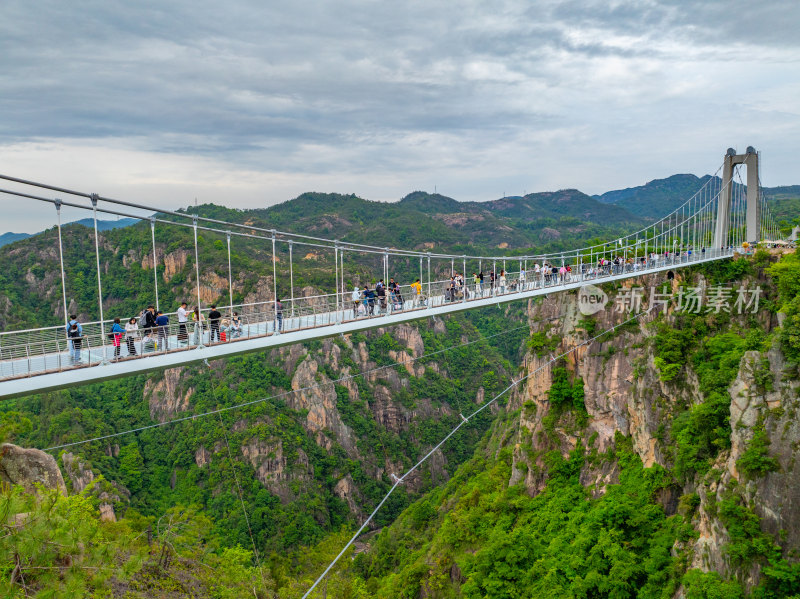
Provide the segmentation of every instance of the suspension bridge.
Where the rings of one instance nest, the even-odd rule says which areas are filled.
[[[323,338],[390,326],[422,318],[495,305],[579,288],[585,284],[610,282],[729,258],[761,242],[773,242],[781,236],[762,191],[759,174],[759,154],[750,146],[743,155],[729,149],[719,170],[693,195],[661,219],[637,231],[606,242],[555,253],[520,255],[461,255],[383,247],[281,231],[178,212],[2,175],[12,188],[0,188],[1,196],[48,203],[55,207],[59,269],[64,323],[56,326],[0,332],[0,399],[20,396]],[[228,301],[217,318],[193,321],[174,311],[165,312],[169,322],[127,333],[114,332],[114,321],[103,316],[111,305],[103,293],[98,214],[140,219],[150,223],[154,305],[159,308],[157,227],[179,227],[192,231],[195,285],[196,306],[202,307],[202,276],[197,234],[208,232],[226,240],[228,276]],[[70,338],[62,218],[64,206],[92,212],[99,321],[80,323],[80,336]],[[271,250],[272,285],[267,301],[235,304],[230,245],[240,239],[260,240]],[[388,283],[394,262],[414,263],[416,283],[404,283],[378,297],[346,287],[345,256],[378,258],[382,271],[377,277]],[[332,253],[332,292],[308,296],[295,292],[294,248]],[[278,295],[277,255],[288,255],[288,297]],[[470,273],[490,273],[481,280],[474,280]],[[741,180],[741,167],[746,168],[747,185]]]

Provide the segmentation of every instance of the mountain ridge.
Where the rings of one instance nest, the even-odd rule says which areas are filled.
[[[117,220],[97,220],[98,231],[105,231],[130,226],[136,224],[140,220],[132,218],[121,218]],[[35,233],[22,233],[6,232],[0,236],[0,247],[41,234],[43,230]],[[84,218],[66,223],[62,226],[73,225],[78,225],[93,228],[93,219],[89,218]]]

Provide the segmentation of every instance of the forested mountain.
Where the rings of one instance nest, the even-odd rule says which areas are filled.
[[[607,192],[599,196],[595,196],[598,201],[620,207],[653,220],[657,219],[669,213],[693,196],[711,177],[707,175],[699,178],[691,174],[678,174],[667,178],[653,180],[642,186]]]
[[[799,348],[793,329],[800,325],[800,260],[792,253],[781,260],[759,253],[756,257],[682,271],[664,292],[672,294],[673,308],[601,337],[529,380],[463,428],[391,496],[366,534],[315,597],[699,597],[787,597],[800,592],[800,516],[795,485],[800,432],[796,426]],[[561,293],[537,302],[523,302],[193,366],[0,402],[0,440],[45,449],[90,440],[53,451],[70,497],[0,485],[2,596],[216,597],[299,598],[400,475],[445,436],[467,414],[546,361],[627,318],[611,309],[589,318],[580,317],[573,295]],[[260,226],[388,246],[519,253],[541,248],[558,249],[597,235],[612,237],[637,224],[617,219],[626,213],[570,190],[474,204],[415,192],[394,205],[334,194],[308,194],[266,210],[238,211],[207,204],[196,209],[204,215]],[[54,229],[0,249],[0,313],[4,329],[62,322]],[[106,315],[127,316],[153,300],[153,262],[148,223],[102,232],[100,242]],[[160,302],[170,308],[196,292],[192,229],[160,224],[155,229]],[[69,309],[93,319],[97,303],[92,231],[70,224],[64,234]],[[234,302],[272,299],[271,244],[265,240],[235,238],[232,247]],[[689,315],[675,309],[684,284],[764,287],[761,308],[755,315],[717,312]],[[224,237],[204,232],[198,237],[201,292],[204,305],[227,295],[227,254]],[[295,285],[330,292],[332,257],[295,248]],[[345,263],[346,282],[374,280],[380,265],[351,256]],[[288,249],[278,246],[278,294],[288,293]],[[408,279],[416,265],[394,260],[391,273]],[[651,276],[631,282],[648,290],[665,281]],[[0,481],[10,473],[0,449]],[[611,298],[626,291],[610,284],[605,290]]]
[[[400,487],[378,514],[376,526],[336,567],[314,597],[597,597],[786,598],[800,593],[800,513],[796,508],[800,431],[797,427],[800,346],[792,332],[800,316],[800,258],[790,253],[779,262],[762,252],[754,257],[687,270],[660,291],[673,294],[673,308],[628,324],[592,342],[527,381],[481,421],[459,432],[419,475]],[[59,462],[74,495],[66,499],[51,494],[36,503],[20,489],[0,491],[0,508],[31,515],[30,525],[7,527],[0,548],[10,571],[19,562],[29,596],[39,592],[126,597],[300,597],[347,540],[349,528],[365,516],[398,473],[451,428],[466,405],[486,402],[513,375],[531,373],[556,355],[629,317],[612,309],[581,318],[572,295],[556,294],[527,306],[528,338],[521,362],[513,341],[504,347],[465,347],[419,363],[407,361],[435,348],[449,346],[517,321],[515,312],[488,312],[385,331],[194,368],[3,403],[2,432],[20,444],[46,446],[269,395],[273,398],[220,416],[204,417],[59,453]],[[762,308],[752,312],[688,312],[675,309],[681,287],[702,281],[711,286],[762,285]],[[396,360],[405,362],[365,378],[329,384],[332,379]],[[257,561],[238,497],[237,475],[260,557]],[[647,289],[667,282],[651,275],[632,283]],[[3,590],[24,597],[18,578]],[[120,518],[117,522],[98,521],[98,511]],[[611,300],[626,290],[605,286]],[[786,314],[785,327],[778,327],[777,309]]]
[[[711,176],[707,175],[700,177],[690,174],[678,174],[667,178],[653,180],[641,186],[612,191],[593,197],[598,201],[624,209],[648,220],[657,220],[680,206],[690,198],[707,183]],[[775,215],[787,227],[800,217],[800,186],[763,187],[763,193],[771,204]]]
[[[235,210],[210,204],[190,208],[192,213],[257,227],[393,248],[429,249],[433,251],[513,255],[557,250],[582,244],[586,239],[611,239],[636,226],[636,219],[623,211],[610,210],[580,192],[566,191],[484,203],[459,203],[445,197],[416,193],[397,203],[371,202],[357,197],[334,194],[307,193],[285,203],[260,210]],[[52,325],[63,323],[63,306],[58,275],[57,230],[53,228],[0,249],[0,330]],[[156,299],[149,221],[102,232],[99,246],[104,295],[104,309],[110,317],[128,318]],[[168,311],[176,309],[180,300],[197,296],[192,229],[159,223],[155,232],[160,304]],[[81,320],[95,320],[99,315],[93,231],[72,223],[63,229],[68,312],[78,314]],[[271,241],[232,237],[233,302],[267,301],[272,295]],[[200,231],[199,244],[201,298],[204,305],[228,302],[227,248],[224,235]],[[293,268],[296,288],[307,288],[307,293],[333,293],[332,254],[296,243]],[[360,281],[373,282],[382,272],[380,258],[350,254],[345,259],[345,281],[348,286]],[[289,293],[289,245],[278,243],[278,295]],[[405,259],[392,261],[393,276],[407,283],[418,274],[418,265]],[[433,268],[443,275],[450,265],[434,261]]]

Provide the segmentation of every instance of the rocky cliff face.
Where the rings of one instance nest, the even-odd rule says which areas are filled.
[[[555,448],[566,458],[579,442],[600,453],[614,446],[617,432],[630,437],[634,449],[646,466],[673,467],[674,453],[670,448],[670,428],[678,411],[704,402],[696,374],[687,364],[678,380],[663,382],[656,366],[651,313],[607,336],[570,352],[561,363],[574,378],[583,378],[587,417],[584,422],[569,413],[563,414],[553,423],[548,394],[554,379],[551,365],[529,378],[525,386],[509,400],[509,412],[519,408],[519,418],[513,425],[515,436],[511,484],[523,481],[531,495],[539,493],[548,481],[543,455]],[[758,583],[759,567],[742,568],[733,563],[725,547],[731,538],[715,507],[734,492],[761,520],[761,528],[781,544],[785,553],[800,548],[800,492],[798,485],[800,437],[797,364],[787,364],[776,343],[767,351],[747,351],[741,361],[738,374],[727,390],[730,397],[730,449],[720,450],[708,475],[695,475],[664,493],[661,502],[668,515],[677,511],[679,498],[696,494],[700,502],[691,521],[699,535],[689,548],[689,566],[740,578],[747,589]],[[530,374],[554,357],[588,338],[585,318],[579,313],[576,295],[560,294],[528,306],[532,333],[545,333],[552,342],[552,352],[530,352],[524,363]],[[777,461],[777,467],[763,475],[746,475],[737,465],[758,431],[765,431],[769,456]],[[600,464],[585,463],[579,479],[595,496],[603,494],[607,485],[618,482],[618,465],[612,461]],[[610,302],[606,309],[591,317],[598,333],[626,319],[630,315],[615,312]],[[778,320],[768,313],[755,317],[758,326],[768,331]],[[625,283],[646,288],[664,281],[644,278]],[[675,322],[672,310],[666,318],[667,325]],[[545,319],[558,319],[543,325]]]
[[[126,505],[130,498],[130,492],[122,485],[116,482],[108,481],[101,477],[97,477],[89,464],[80,457],[66,451],[61,457],[62,466],[70,482],[72,494],[83,493],[95,498],[100,515],[100,519],[104,521],[117,521],[115,506]]]
[[[411,394],[412,378],[422,379],[429,371],[445,377],[451,376],[445,354],[434,356],[431,360],[415,361],[426,353],[426,344],[418,326],[405,324],[389,329],[379,329],[366,336],[326,339],[309,346],[297,345],[272,350],[262,363],[276,365],[288,378],[291,393],[279,388],[263,394],[278,396],[301,425],[304,433],[323,454],[316,456],[317,463],[325,455],[357,463],[364,474],[372,480],[387,481],[392,474],[401,475],[431,443],[421,439],[424,424],[458,419],[458,408],[422,391]],[[227,425],[233,458],[248,464],[255,479],[286,505],[315,489],[315,474],[308,446],[299,449],[297,437],[289,439],[271,415],[238,419],[233,426]],[[144,382],[144,395],[152,419],[162,422],[192,412],[207,392],[208,382],[195,382],[199,370],[191,368],[174,368]],[[341,468],[333,474],[330,492],[343,501],[353,516],[361,517],[364,510],[364,487],[372,484]],[[447,480],[453,461],[438,450],[427,465],[406,480],[404,487],[414,493]],[[219,433],[199,436],[191,451],[193,465],[211,475],[209,465],[224,464],[229,456]],[[226,375],[226,362],[218,361],[202,371],[202,377],[212,376],[212,388]],[[470,385],[464,403],[483,403],[486,390],[480,385]],[[446,324],[435,318],[428,325],[439,335],[447,333]],[[391,339],[388,348],[374,345],[374,338]],[[382,368],[378,366],[398,362],[403,368]],[[503,366],[493,363],[501,375]],[[473,431],[473,440],[477,441],[479,432]],[[471,339],[477,332],[467,329]],[[370,434],[372,441],[367,442],[364,434]]]

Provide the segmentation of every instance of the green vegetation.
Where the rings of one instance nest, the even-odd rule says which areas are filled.
[[[42,491],[38,497],[24,493],[21,488],[4,485],[0,490],[0,595],[10,599],[28,597],[53,599],[81,597],[125,597],[129,599],[175,596],[202,596],[217,599],[232,599],[246,596],[266,598],[273,585],[269,575],[252,566],[252,553],[238,546],[224,548],[220,538],[209,532],[212,528],[210,520],[192,508],[173,507],[157,520],[132,513],[120,523],[99,522],[97,511],[86,497],[79,495],[64,497],[53,491]]]
[[[550,336],[547,331],[539,331],[531,335],[527,342],[527,348],[539,358],[545,357],[552,353],[558,346],[560,342],[560,338],[557,336]]]
[[[699,346],[692,354],[691,361],[699,381],[699,389],[704,401],[679,414],[672,424],[672,436],[675,442],[675,469],[678,477],[685,478],[695,473],[706,473],[720,450],[730,448],[730,398],[727,388],[737,373],[745,348],[745,340],[740,336],[731,332],[703,338]],[[690,349],[685,345],[684,351]]]
[[[782,256],[779,262],[769,267],[767,273],[775,279],[779,293],[780,309],[786,316],[781,330],[780,337],[782,348],[787,357],[794,361],[800,361],[800,257],[795,252]]]
[[[0,488],[0,595],[14,597],[243,597],[293,599],[301,596],[392,484],[388,474],[408,467],[473,409],[481,388],[485,401],[504,388],[515,374],[524,351],[543,357],[554,352],[561,338],[522,326],[518,331],[419,360],[412,366],[391,366],[393,356],[415,353],[394,332],[362,333],[266,355],[250,355],[182,370],[167,386],[161,374],[141,376],[0,403],[0,435],[23,445],[46,447],[244,403],[250,404],[211,418],[201,418],[73,448],[96,472],[95,482],[77,496],[67,498],[44,492],[40,501],[9,487]],[[658,464],[645,469],[631,438],[618,433],[601,452],[589,423],[583,380],[564,363],[555,364],[541,428],[529,430],[534,403],[494,415],[486,409],[445,444],[437,464],[419,471],[419,485],[400,485],[377,515],[368,549],[347,552],[316,596],[363,598],[555,597],[671,598],[682,587],[686,598],[718,599],[791,597],[800,593],[800,565],[762,527],[742,485],[711,468],[731,442],[729,389],[746,350],[765,351],[773,340],[750,316],[675,313],[655,320],[651,342],[660,382],[645,390],[658,421]],[[428,353],[528,323],[524,306],[511,305],[413,325]],[[723,552],[733,571],[725,577],[688,568],[700,514],[728,536]],[[759,421],[737,467],[744,480],[780,470],[769,449],[770,422]],[[800,263],[786,257],[767,271],[777,283],[782,309],[800,294]],[[113,493],[117,483],[132,492],[114,503],[120,522],[99,522],[97,510],[102,492]],[[753,264],[708,271],[710,281],[759,275],[766,262],[757,257]],[[762,353],[755,361],[755,388],[760,392],[774,384],[768,361]],[[329,382],[375,365],[388,367],[367,377]],[[743,584],[756,565],[762,568],[762,580],[754,590]],[[288,390],[313,382],[324,385],[302,398]],[[297,378],[305,359],[316,361],[309,380]],[[590,317],[577,323],[588,334],[597,333]],[[220,250],[218,240],[203,239],[209,253]],[[313,430],[308,423],[326,418],[330,426]],[[353,482],[346,496],[337,485]],[[258,569],[253,544],[262,558]],[[363,511],[354,515],[351,500]]]
[[[437,597],[669,597],[682,580],[681,559],[670,555],[674,541],[692,539],[693,529],[680,515],[668,517],[654,499],[659,489],[669,484],[669,478],[661,467],[644,469],[625,438],[618,436],[616,456],[621,466],[620,483],[608,486],[606,495],[593,500],[577,479],[585,458],[580,445],[565,459],[557,452],[549,457],[550,480],[543,492],[531,498],[521,485],[507,486],[511,465],[510,448],[501,449],[492,460],[473,459],[446,487],[411,507],[392,528],[381,532],[372,551],[356,558],[356,566],[371,592],[380,597],[418,597],[424,584]]]
[[[769,455],[769,439],[762,425],[756,428],[753,437],[745,450],[737,462],[737,468],[746,476],[753,478],[772,472],[779,470],[779,464],[776,458]]]
[[[392,483],[387,474],[380,478],[371,473],[389,463],[405,469],[459,421],[459,413],[472,407],[481,386],[488,398],[507,384],[513,367],[492,345],[494,340],[484,340],[418,361],[425,371],[417,378],[400,366],[387,369],[370,382],[358,376],[349,383],[357,392],[337,383],[320,392],[333,395],[340,419],[349,428],[354,450],[348,451],[329,430],[332,450],[324,450],[306,424],[307,410],[297,409],[285,394],[291,388],[292,372],[284,371],[283,357],[251,354],[219,362],[212,370],[199,366],[186,367],[173,393],[178,398],[189,396],[185,408],[188,415],[255,401],[220,418],[202,418],[69,449],[80,453],[104,479],[121,483],[131,492],[130,507],[147,516],[157,517],[174,505],[198,505],[210,519],[212,532],[230,546],[250,544],[248,528],[235,493],[236,484],[225,446],[226,434],[251,521],[250,526],[261,550],[282,551],[315,543],[354,520],[345,502],[334,492],[337,481],[351,476],[365,509],[376,504]],[[47,447],[102,436],[183,415],[163,413],[167,402],[153,389],[160,376],[140,376],[1,403],[0,428],[2,439],[33,447]],[[522,314],[493,310],[470,317],[460,316],[444,321],[444,332],[436,333],[424,321],[414,326],[429,353],[462,344],[463,338],[480,339],[481,333],[469,323],[472,319],[493,331],[513,327]],[[444,451],[445,467],[450,474],[469,457],[491,421],[490,412],[482,412]],[[310,345],[310,354],[320,365],[317,382],[359,372],[363,368],[354,361],[354,348],[338,339],[341,358],[335,370],[322,342]],[[379,365],[391,365],[389,351],[408,352],[390,333],[353,336],[352,341],[365,344],[369,358]],[[430,410],[436,417],[401,418],[394,425],[375,419],[377,397],[384,394],[403,408]],[[282,491],[257,470],[267,460],[277,460],[292,483]],[[390,523],[412,498],[401,491],[380,514],[378,524]],[[262,453],[248,459],[241,455],[249,446]],[[426,470],[424,491],[436,482]]]

